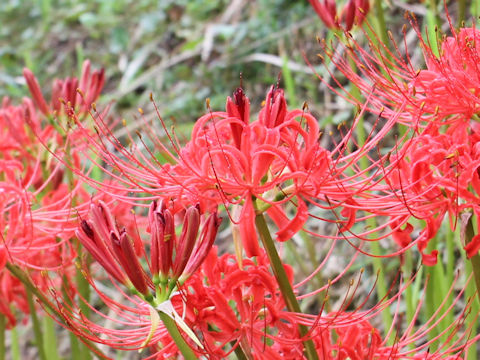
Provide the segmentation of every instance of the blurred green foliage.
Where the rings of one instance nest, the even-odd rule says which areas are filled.
[[[20,97],[28,94],[22,75],[22,67],[29,67],[36,75],[48,96],[52,79],[79,74],[82,61],[90,58],[95,68],[104,67],[108,76],[103,101],[115,100],[115,110],[118,114],[147,104],[149,91],[154,93],[164,117],[172,117],[181,122],[194,120],[205,112],[205,99],[210,97],[212,109],[222,111],[227,96],[240,84],[240,73],[248,95],[258,106],[270,85],[276,83],[282,69],[282,59],[287,57],[307,69],[302,53],[311,51],[316,44],[315,37],[322,25],[311,10],[307,1],[267,0],[252,1],[200,0],[193,1],[153,0],[89,0],[85,1],[63,0],[3,0],[0,5],[0,96]],[[315,87],[308,84],[319,84],[314,76],[302,70],[291,75],[298,98],[302,101],[315,96]],[[262,60],[262,54],[272,54],[279,63],[272,64]]]
[[[133,120],[133,109],[144,106],[149,113],[149,93],[153,91],[163,117],[167,119],[173,118],[177,123],[192,122],[206,112],[205,101],[209,97],[212,110],[223,110],[226,99],[240,83],[242,77],[243,86],[252,102],[252,111],[258,111],[269,87],[280,79],[280,86],[285,87],[289,107],[300,106],[305,100],[318,115],[322,126],[333,121],[337,124],[351,117],[351,112],[342,100],[319,87],[320,83],[307,64],[306,59],[316,66],[320,63],[316,54],[322,51],[315,37],[336,41],[334,33],[327,31],[307,1],[273,0],[84,0],[0,0],[0,96],[20,97],[28,94],[22,74],[23,67],[28,67],[36,74],[48,99],[51,81],[56,77],[60,78],[79,74],[83,60],[90,59],[95,68],[105,67],[107,80],[100,103],[114,102],[111,114]],[[382,3],[387,24],[394,35],[399,35],[401,27],[406,21],[401,15],[406,10],[416,12],[420,27],[427,10],[427,3],[406,2]],[[442,13],[443,1],[428,2],[434,5],[438,14]],[[316,68],[320,76],[329,76],[322,66]],[[372,9],[369,20],[372,24],[376,23],[375,13]],[[452,2],[450,13],[455,15],[458,7]]]

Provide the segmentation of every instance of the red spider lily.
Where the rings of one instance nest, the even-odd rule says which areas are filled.
[[[201,266],[179,289],[181,296],[173,295],[171,300],[175,309],[202,342],[203,349],[195,348],[198,356],[204,355],[214,359],[225,359],[238,345],[249,358],[258,359],[302,359],[302,339],[298,332],[298,322],[307,325],[311,328],[309,335],[313,340],[319,355],[324,359],[434,359],[457,358],[477,340],[478,336],[468,339],[475,320],[470,324],[464,323],[468,310],[458,311],[458,307],[463,305],[463,290],[459,291],[452,303],[443,302],[433,316],[422,323],[418,322],[419,309],[409,325],[404,323],[399,309],[402,302],[400,292],[387,302],[377,305],[366,311],[347,312],[343,309],[351,304],[343,302],[341,311],[309,315],[286,312],[282,297],[278,292],[274,277],[268,270],[268,261],[264,253],[254,261],[245,258],[240,269],[234,256],[228,254],[218,257],[216,251],[212,251]],[[156,322],[147,303],[124,293],[119,287],[116,292],[122,302],[99,290],[92,278],[88,279],[110,310],[108,317],[92,306],[92,311],[101,318],[95,320],[85,318],[70,301],[60,302],[62,297],[55,296],[56,306],[60,307],[67,323],[76,334],[91,340],[117,349],[132,350],[150,347],[153,356],[177,356],[178,351],[162,325]],[[395,316],[398,327],[381,331],[372,325],[381,312],[395,304],[395,298],[397,302]],[[434,339],[426,340],[427,334],[437,327],[442,318],[450,313],[458,314],[455,320]],[[448,338],[447,343],[441,343],[436,350],[428,350],[443,336]],[[397,330],[395,343],[388,347],[387,340]],[[117,326],[105,328],[101,319]],[[450,293],[456,288],[459,274],[450,288]],[[420,309],[425,299],[421,298],[418,305]],[[291,268],[287,266],[288,274],[292,278]],[[410,283],[400,287],[405,289]],[[469,300],[466,309],[471,305]]]
[[[313,328],[312,338],[315,340],[318,351],[326,359],[331,358],[335,355],[342,359],[404,359],[408,358],[419,359],[449,359],[460,358],[470,346],[474,346],[479,336],[472,336],[472,331],[476,324],[476,317],[466,322],[473,299],[464,299],[464,293],[465,287],[455,293],[453,303],[448,303],[447,298],[454,290],[460,277],[457,273],[448,295],[431,317],[419,323],[418,318],[425,299],[421,297],[417,305],[417,310],[410,323],[405,324],[401,311],[401,291],[390,300],[388,304],[379,304],[366,311],[348,312],[344,311],[332,312],[319,318],[309,315],[304,315],[299,321]],[[390,301],[396,298],[397,302],[394,319],[394,323],[390,329],[383,329],[385,336],[381,336],[381,331],[371,325],[379,315],[391,305],[396,305]],[[447,314],[456,314],[453,322],[439,332],[438,336],[430,338],[428,334],[435,330],[438,325]],[[387,347],[387,342],[390,336],[395,336],[395,341],[393,345]],[[466,282],[472,281],[471,276]],[[404,288],[412,285],[407,283]]]
[[[426,225],[417,239],[417,243],[426,263],[434,263],[437,257],[422,253],[428,243],[436,234],[446,214],[450,215],[451,226],[454,228],[461,213],[467,209],[471,209],[477,212],[477,205],[480,201],[480,185],[478,151],[479,139],[477,123],[462,122],[441,132],[439,126],[431,126],[420,134],[405,142],[394,156],[401,160],[397,161],[398,168],[388,180],[390,185],[398,192],[399,196],[405,202],[405,214],[403,222],[411,216],[426,220]],[[478,243],[476,238],[467,248],[469,258],[478,250]],[[404,234],[401,230],[396,234],[402,238],[401,242],[405,245],[409,244],[410,234]],[[412,231],[411,224],[408,228]]]
[[[480,111],[480,77],[479,73],[480,47],[480,31],[475,28],[465,28],[453,32],[453,37],[447,37],[441,42],[440,57],[435,56],[429,46],[424,45],[424,53],[427,66],[427,70],[420,71],[412,81],[411,86],[414,91],[414,100],[418,105],[423,107],[424,112],[437,115],[440,119],[453,115],[460,118],[469,119]]]
[[[173,355],[178,351],[166,330],[159,322],[157,310],[177,294],[172,291],[182,286],[201,264],[212,247],[220,222],[216,212],[206,218],[201,216],[198,207],[189,207],[182,213],[175,214],[183,219],[183,225],[181,235],[176,235],[172,208],[168,208],[162,203],[151,203],[148,219],[148,229],[150,233],[150,259],[145,259],[149,270],[144,270],[142,258],[146,257],[147,251],[138,235],[138,229],[129,233],[118,225],[110,209],[105,203],[91,204],[91,210],[88,219],[84,219],[76,233],[79,240],[98,263],[110,276],[140,297],[131,297],[125,293],[113,282],[123,300],[133,302],[132,308],[109,297],[98,289],[88,270],[84,273],[102,300],[118,314],[122,326],[132,325],[132,330],[106,329],[85,317],[75,305],[77,301],[59,294],[53,290],[53,300],[48,306],[60,309],[59,313],[63,316],[64,325],[80,337],[121,349],[142,349],[148,346],[155,353]],[[177,311],[181,312],[182,304],[173,299]],[[106,317],[91,305],[87,304],[95,314]],[[124,334],[126,339],[118,341]]]
[[[377,39],[378,46],[371,45],[370,50],[366,50],[349,35],[345,49],[349,60],[327,50],[327,54],[335,63],[338,69],[368,97],[367,108],[389,119],[393,119],[413,128],[412,139],[405,136],[398,141],[392,154],[396,169],[384,178],[399,203],[399,208],[392,204],[391,209],[400,209],[395,212],[398,217],[389,225],[396,228],[394,236],[400,235],[403,246],[413,246],[409,235],[402,233],[402,226],[412,227],[406,223],[411,216],[425,220],[426,225],[414,242],[418,244],[425,264],[435,264],[436,252],[429,254],[424,252],[428,243],[436,234],[447,212],[453,228],[460,213],[466,209],[475,209],[479,199],[478,177],[476,116],[479,104],[477,94],[478,82],[477,65],[479,54],[477,39],[480,33],[474,27],[455,30],[449,18],[452,37],[443,37],[439,45],[440,55],[435,55],[428,42],[423,41],[416,23],[412,18],[412,23],[419,38],[428,69],[418,69],[411,64],[408,49],[403,55],[396,43],[392,52]],[[476,240],[467,247],[468,255],[472,256],[478,249]],[[359,101],[348,95],[342,95],[354,104]],[[350,66],[353,60],[355,67]]]
[[[360,26],[363,22],[369,11],[370,5],[368,0],[349,0],[344,6],[339,16],[337,12],[337,5],[335,0],[309,0],[310,3],[319,17],[328,28],[337,29],[341,29],[346,31],[350,31],[354,25]]]
[[[75,109],[78,104],[79,111],[84,113],[88,112],[91,106],[99,96],[105,81],[104,69],[91,72],[90,60],[86,60],[83,64],[80,80],[75,77],[67,78],[63,80],[55,79],[53,85],[50,105],[48,104],[43,95],[39,84],[33,73],[29,69],[25,68],[23,72],[25,78],[34,102],[38,109],[45,115],[50,115],[54,113],[59,114],[63,111],[67,114],[71,114],[72,109]]]
[[[179,146],[168,132],[173,149],[169,150],[150,130],[151,140],[158,147],[144,155],[135,145],[129,151],[113,135],[102,119],[101,114],[95,117],[100,138],[93,137],[88,131],[84,133],[91,147],[85,149],[84,156],[98,164],[97,156],[111,165],[111,169],[103,167],[106,174],[119,181],[115,183],[134,194],[122,200],[138,202],[135,193],[148,193],[153,198],[175,199],[176,206],[198,203],[201,209],[212,209],[221,204],[229,207],[231,220],[238,228],[247,256],[254,256],[260,253],[254,221],[256,213],[267,210],[278,226],[277,239],[285,242],[301,229],[309,216],[308,203],[331,211],[338,208],[340,213],[335,220],[327,217],[326,221],[338,223],[341,231],[349,231],[356,219],[360,220],[365,217],[356,213],[378,208],[385,214],[392,204],[398,205],[398,201],[392,201],[392,194],[377,195],[390,188],[381,184],[381,178],[394,169],[394,165],[382,166],[386,159],[373,160],[366,155],[376,147],[395,121],[389,122],[354,151],[348,154],[347,142],[352,139],[352,129],[346,133],[340,142],[330,151],[320,146],[319,141],[321,134],[317,121],[306,109],[289,111],[282,90],[272,86],[257,120],[251,120],[248,114],[249,101],[241,89],[237,90],[232,98],[227,99],[227,112],[211,112],[198,119],[192,131],[191,140],[183,146]],[[118,191],[118,187],[110,189],[96,180],[86,178],[90,183],[103,191]],[[357,164],[361,157],[366,157],[370,163],[368,169],[360,170]],[[291,219],[284,209],[292,202],[297,210]],[[158,161],[155,149],[172,162],[164,164]],[[355,237],[359,235],[351,233],[344,236]],[[362,235],[375,233],[373,229]],[[83,124],[76,122],[81,130]],[[71,169],[80,175],[81,171]],[[112,146],[118,153],[111,151]]]
[[[0,269],[0,313],[6,317],[8,327],[12,327],[16,325],[18,315],[17,311],[24,314],[29,314],[29,309],[27,301],[27,296],[23,284],[2,267]]]
[[[145,256],[146,252],[136,232],[129,234],[125,228],[119,228],[105,203],[100,202],[96,204],[92,204],[89,219],[81,221],[81,225],[76,234],[80,242],[100,265],[106,270],[108,274],[131,290],[135,290],[142,294],[147,301],[152,301],[151,290],[156,290],[160,302],[167,300],[174,289],[185,281],[196,270],[208,253],[213,244],[220,221],[216,213],[211,214],[204,222],[202,232],[198,235],[201,217],[198,207],[190,207],[186,210],[181,234],[177,237],[175,233],[175,225],[172,213],[164,206],[153,203],[150,208],[149,221],[148,227],[151,233],[151,239],[150,243],[151,251],[149,266],[150,275],[143,269],[138,255]]]
[[[264,254],[257,258],[259,262],[255,264],[249,260],[243,260],[243,269],[239,268],[233,255],[226,255],[218,258],[213,251],[202,267],[202,271],[192,277],[188,282],[188,290],[186,294],[187,318],[195,330],[202,334],[205,341],[204,347],[208,353],[213,355],[217,358],[224,358],[232,350],[224,350],[227,344],[234,344],[241,347],[248,357],[258,359],[272,359],[280,357],[290,359],[302,357],[302,345],[295,320],[284,310],[285,306],[282,296],[278,293],[275,279],[269,271],[268,261]],[[293,274],[288,266],[290,278]]]
[[[25,293],[18,281],[10,275],[5,267],[5,263],[15,264],[28,273],[42,291],[46,291],[51,286],[59,286],[63,279],[55,278],[49,284],[44,280],[41,272],[63,270],[66,280],[74,274],[73,259],[77,256],[70,242],[76,228],[75,215],[85,212],[85,207],[82,203],[88,203],[90,196],[81,186],[79,182],[72,179],[67,186],[63,164],[55,161],[37,139],[40,139],[54,148],[58,154],[64,153],[65,140],[52,125],[42,124],[37,117],[37,112],[32,101],[25,98],[21,106],[13,106],[8,99],[4,99],[0,112],[0,132],[2,155],[0,162],[0,226],[2,230],[0,237],[0,247],[1,259],[0,275],[2,279],[2,286],[0,292],[2,300],[1,311],[6,314],[11,325],[15,316],[9,309],[12,305],[25,313],[29,312],[28,306],[23,306],[19,300]],[[69,158],[72,164],[78,162],[78,158],[73,153]],[[72,205],[75,200],[77,209],[72,210]]]
[[[369,96],[369,109],[388,117],[397,112],[398,121],[414,128],[425,126],[424,120],[430,122],[452,123],[471,119],[479,111],[480,97],[479,99],[480,79],[478,72],[478,66],[480,51],[479,41],[480,33],[475,27],[456,30],[448,17],[452,36],[448,37],[444,36],[438,43],[439,55],[435,54],[429,41],[424,41],[416,20],[412,17],[411,22],[416,33],[425,58],[426,70],[410,63],[411,55],[408,51],[405,39],[405,55],[400,49],[399,45],[392,41],[393,51],[388,50],[388,47],[375,37],[375,46],[372,41],[368,51],[351,36],[347,34],[347,44],[344,48],[347,54],[347,58],[340,55],[339,51],[331,51],[323,44],[326,53],[332,60],[338,69],[365,94]],[[357,105],[358,100],[348,95],[337,93]],[[406,38],[406,25],[402,33]],[[438,40],[429,38],[430,43]],[[356,66],[351,66],[352,61]]]

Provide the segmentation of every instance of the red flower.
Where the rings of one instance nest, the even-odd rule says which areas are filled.
[[[160,302],[166,300],[179,283],[181,284],[192,275],[207,255],[214,241],[220,221],[216,213],[211,214],[204,222],[202,231],[198,237],[200,225],[200,213],[197,207],[187,207],[183,220],[182,233],[177,237],[175,233],[175,226],[172,213],[162,205],[157,206],[154,202],[150,208],[149,221],[151,253],[149,265],[149,273],[144,269],[137,254],[145,256],[146,252],[136,232],[128,234],[125,228],[120,228],[117,224],[107,205],[101,201],[97,205],[92,203],[89,220],[81,220],[81,225],[76,234],[80,242],[101,266],[116,280],[130,289],[138,291],[148,301],[152,301],[153,297],[151,291],[160,286],[158,290],[162,292]]]
[[[474,27],[456,30],[450,22],[451,37],[444,37],[439,45],[439,55],[436,54],[428,42],[424,41],[416,20],[412,17],[411,22],[420,42],[427,67],[426,69],[420,68],[410,62],[411,57],[407,48],[404,56],[396,43],[391,44],[395,51],[388,50],[389,47],[382,43],[379,38],[375,38],[376,47],[371,41],[369,50],[364,49],[352,36],[348,35],[348,45],[344,45],[346,56],[340,56],[339,52],[327,49],[327,44],[322,43],[326,54],[335,64],[338,69],[368,97],[368,109],[385,117],[395,117],[397,121],[416,129],[433,122],[452,124],[468,120],[480,112],[480,79],[478,64],[480,57],[480,31]],[[358,100],[348,94],[338,94],[353,103],[358,104]],[[406,27],[403,28],[404,36],[406,36]],[[351,66],[352,61],[356,66]]]
[[[67,78],[63,80],[55,79],[53,86],[51,100],[51,104],[47,103],[43,95],[39,84],[35,76],[29,69],[25,68],[23,72],[25,78],[34,102],[38,109],[45,115],[50,115],[54,113],[59,114],[63,110],[65,114],[70,115],[72,111],[78,106],[79,110],[83,113],[87,113],[92,105],[99,96],[105,81],[105,77],[103,69],[97,71],[91,72],[90,61],[86,60],[83,64],[80,80],[75,77]]]
[[[309,0],[309,2],[325,25],[329,28],[336,29],[341,29],[346,31],[350,31],[354,25],[361,25],[368,13],[370,8],[369,0],[350,0],[346,3],[341,11],[339,16],[337,12],[337,5],[335,0]]]

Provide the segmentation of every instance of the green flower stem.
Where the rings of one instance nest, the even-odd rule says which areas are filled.
[[[7,262],[6,267],[10,273],[22,282],[27,290],[27,294],[31,294],[30,297],[33,295],[41,302],[44,307],[49,313],[50,316],[55,316],[55,318],[64,324],[67,329],[71,329],[70,328],[69,324],[64,320],[64,316],[55,308],[44,294],[33,284],[28,276],[21,268],[16,265]],[[105,360],[109,359],[94,343],[86,339],[81,339],[95,354],[99,359]],[[33,298],[32,303],[33,305]]]
[[[387,295],[388,295],[387,284],[388,283],[385,277],[385,269],[383,265],[382,259],[376,256],[373,256],[372,261],[374,267],[377,271],[378,276],[378,280],[376,284],[376,291],[378,299],[386,299]],[[392,325],[393,319],[388,307],[381,312],[382,320],[385,331],[388,331]],[[370,246],[371,250],[374,255],[380,255],[382,251],[377,241],[371,241]],[[389,338],[386,344],[393,345],[395,341],[393,338]],[[367,226],[370,226],[370,222],[376,223],[374,218],[372,218],[367,220]]]
[[[480,281],[480,275],[479,273],[480,269],[479,258],[478,254],[472,257],[469,262],[464,251],[462,251],[462,257],[465,262],[465,268],[468,276],[473,273],[475,282],[469,282],[466,289],[465,294],[466,298],[472,299],[470,308],[465,320],[465,324],[472,324],[472,329],[477,329],[478,323],[478,314],[480,310],[480,294],[479,289]],[[465,243],[467,244],[471,241],[475,234],[472,218],[470,218],[466,226],[465,233]],[[472,346],[467,349],[465,358],[468,360],[478,360],[478,351],[476,346]],[[459,237],[457,237],[458,243],[458,247],[461,248],[465,245],[460,242]],[[473,335],[477,333],[474,331]],[[474,296],[476,292],[477,296]]]
[[[480,14],[480,1],[478,0],[476,0],[472,2],[470,7],[472,15],[473,18],[478,17]]]
[[[413,321],[415,315],[416,305],[418,300],[415,295],[413,287],[413,284],[405,289],[405,297],[404,297],[406,305],[406,323],[409,324]],[[404,276],[408,278],[412,274],[413,266],[413,260],[411,248],[404,253],[404,263],[402,267],[403,272]],[[409,344],[409,349],[413,349],[415,344]]]
[[[37,316],[37,311],[35,307],[32,291],[26,285],[26,294],[30,312],[30,317],[32,321],[33,328],[35,339],[35,344],[38,350],[38,355],[41,360],[47,360],[44,348],[43,335],[40,322]]]
[[[248,360],[248,359],[240,345],[239,343],[235,348],[234,352],[237,357],[237,360]],[[236,345],[235,342],[231,342],[232,347]]]
[[[18,333],[16,327],[14,327],[10,330],[11,332],[11,356],[12,360],[21,360],[20,352],[19,339]]]
[[[55,330],[55,324],[52,318],[46,315],[43,319],[43,323],[44,337],[43,336],[44,345],[43,349],[44,349],[47,360],[60,360],[60,357],[57,351],[58,347],[57,342]]]
[[[389,38],[385,20],[385,18],[382,4],[385,2],[381,0],[375,0],[374,7],[375,5],[375,11],[377,30],[380,36],[381,40],[385,46],[388,46],[389,42]],[[388,58],[390,58],[390,54],[387,54]]]
[[[376,285],[376,291],[378,299],[385,299],[388,293],[387,286],[387,281],[385,277],[386,272],[381,257],[373,256],[372,260],[374,267],[378,272],[378,281]],[[358,123],[356,127],[358,143],[361,147],[366,142],[366,136],[363,116],[358,118]],[[393,318],[388,308],[382,311],[382,320],[385,330],[388,331],[393,323]],[[371,241],[370,246],[371,250],[374,255],[382,255],[381,247],[377,241]],[[373,229],[377,227],[376,217],[371,217],[366,220],[366,226]],[[361,169],[368,169],[368,160],[366,156],[362,156],[359,161]],[[389,338],[387,343],[392,346],[395,339]]]
[[[460,27],[465,20],[466,9],[467,3],[465,0],[457,0],[458,2],[458,8],[457,23],[459,27]]]
[[[446,247],[444,256],[446,257],[446,262],[444,268],[443,277],[441,278],[444,288],[445,308],[449,307],[453,304],[454,300],[454,295],[452,292],[447,296],[449,289],[449,284],[453,284],[454,280],[455,270],[455,243],[454,239],[456,232],[451,230],[448,222],[445,222],[444,224]],[[440,329],[447,329],[454,321],[454,315],[453,311],[449,311],[442,319]],[[454,341],[454,339],[449,339],[448,333],[444,335],[440,341],[446,344],[452,344]]]
[[[465,318],[465,324],[472,327],[473,331],[472,336],[475,336],[478,325],[478,315],[480,311],[479,303],[477,300],[476,292],[477,292],[475,283],[472,281],[470,281],[467,286],[465,293],[465,298],[471,300],[471,304],[468,312]],[[471,346],[466,350],[465,360],[478,360],[478,351],[476,346]],[[467,276],[473,273],[472,267],[472,263],[465,258],[467,257],[462,254],[465,261],[465,268]]]
[[[285,271],[283,264],[279,256],[269,230],[263,214],[256,214],[255,222],[256,226],[270,262],[273,271],[283,297],[287,306],[288,310],[292,312],[301,313],[301,310]],[[312,340],[308,339],[303,341],[305,351],[305,355],[309,360],[318,359],[318,357]],[[303,325],[299,325],[299,330],[302,337],[306,336],[308,333],[308,328]]]
[[[74,333],[70,332],[69,333],[70,347],[71,359],[74,360],[82,360],[82,353],[80,349],[80,345],[78,340]],[[87,350],[89,349],[85,347]]]
[[[89,303],[90,299],[90,286],[88,282],[84,276],[81,269],[77,267],[75,277],[75,281],[79,293],[84,300],[79,305],[80,309],[84,315],[88,318],[90,314],[90,308],[87,304]],[[83,360],[92,360],[92,355],[89,348],[84,344],[77,344],[79,353],[74,355]],[[82,248],[79,242],[77,242],[77,253],[80,254],[82,253]]]
[[[429,45],[433,53],[437,56],[439,56],[438,42],[437,33],[438,29],[441,29],[441,23],[440,19],[438,15],[437,2],[436,0],[429,0],[428,5],[426,16],[427,28],[426,30],[428,35]]]
[[[5,315],[1,314],[0,315],[0,360],[4,360],[5,359],[6,349],[5,337],[6,333],[6,326],[7,320]]]
[[[477,254],[473,256],[470,260],[472,267],[472,269],[474,276],[475,283],[477,291],[478,300],[480,301],[480,255]],[[466,229],[465,240],[466,244],[470,243],[475,235],[472,218],[469,219]]]
[[[183,356],[185,360],[192,360],[197,359],[196,355],[190,347],[186,342],[182,336],[176,325],[175,321],[162,311],[158,311],[160,317],[167,330],[177,346]]]

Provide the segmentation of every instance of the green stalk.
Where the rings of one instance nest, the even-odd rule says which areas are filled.
[[[16,326],[11,329],[11,354],[12,360],[21,360],[20,352],[19,339],[17,330]]]
[[[438,44],[437,37],[437,33],[438,29],[441,29],[441,23],[438,16],[437,4],[437,0],[429,0],[427,12],[426,17],[427,27],[427,31],[430,44],[429,44],[432,51],[436,56],[439,56]]]
[[[33,295],[41,302],[44,307],[49,313],[50,316],[54,316],[61,322],[65,325],[67,329],[71,329],[70,328],[69,324],[65,321],[63,316],[60,311],[53,307],[47,297],[33,284],[28,276],[21,268],[16,265],[8,263],[4,266],[9,270],[9,272],[23,283],[27,291],[27,295],[31,293],[30,298]],[[93,351],[94,351],[97,357],[103,360],[109,359],[94,343],[86,339],[81,340]],[[33,298],[32,303],[33,305]],[[28,301],[28,295],[27,298]]]
[[[476,295],[477,291],[475,282],[470,281],[467,286],[465,293],[465,299],[472,299],[471,306],[466,316],[465,321],[466,325],[472,326],[473,331],[472,336],[477,335],[476,330],[478,326],[478,315],[480,308],[478,299]],[[465,360],[478,360],[477,351],[478,353],[477,346],[470,346],[467,350]],[[467,260],[465,255],[466,254],[462,253],[462,257],[465,262],[465,266],[466,276],[468,277],[473,271],[471,262]],[[464,245],[460,244],[458,245],[461,247]]]
[[[377,270],[378,278],[376,285],[376,291],[378,299],[386,299],[388,293],[387,286],[387,280],[385,276],[385,269],[383,265],[382,259],[376,256],[373,256],[372,260],[374,268]],[[388,307],[381,312],[382,320],[385,332],[387,332],[391,327],[393,322],[393,318]],[[371,241],[370,246],[371,250],[374,255],[380,255],[382,251],[377,241]],[[375,220],[372,218],[367,220],[367,227],[371,227],[370,223],[375,224]],[[395,339],[389,338],[386,344],[393,345],[395,340]]]
[[[82,353],[80,349],[80,344],[77,338],[74,333],[70,332],[69,333],[70,347],[71,359],[74,360],[79,360],[83,359],[81,357]],[[87,350],[86,346],[82,344]]]
[[[88,318],[90,313],[90,308],[87,304],[89,303],[90,299],[90,286],[88,282],[84,276],[81,269],[77,267],[75,277],[75,282],[77,286],[78,292],[84,300],[80,302],[79,307],[83,314]],[[89,348],[84,344],[77,344],[79,353],[78,355],[79,359],[84,360],[92,360],[92,355]],[[79,242],[77,244],[77,254],[82,254],[82,248]]]
[[[460,27],[465,20],[466,8],[466,1],[464,0],[457,0],[458,4],[458,16],[457,23],[459,27]]]
[[[471,9],[472,17],[477,19],[480,14],[480,0],[476,0],[472,2],[470,9]]]
[[[7,324],[6,316],[2,314],[0,314],[0,360],[4,360],[5,359],[6,349],[6,340],[5,342],[6,334],[6,322]]]
[[[474,282],[469,281],[465,293],[465,298],[472,299],[471,306],[465,320],[465,324],[472,324],[473,333],[472,336],[477,334],[476,330],[478,326],[478,314],[480,310],[480,304],[479,299],[480,295],[479,290],[479,284],[480,274],[478,273],[480,268],[478,262],[478,255],[475,255],[469,262],[464,251],[461,251],[462,257],[465,263],[466,276],[469,277],[473,272]],[[470,218],[466,226],[465,233],[465,243],[468,244],[472,239],[475,234],[474,231],[474,226],[472,222],[472,218]],[[467,349],[466,356],[466,360],[479,360],[477,355],[478,351],[476,346],[472,346]],[[463,249],[463,245],[457,236],[457,246]]]
[[[381,257],[373,256],[372,260],[374,268],[377,270],[378,276],[378,281],[376,285],[376,291],[378,299],[386,299],[388,292],[387,285],[387,281],[385,277],[386,272]],[[355,129],[357,133],[357,139],[359,146],[363,146],[366,140],[366,136],[363,116],[358,119],[357,125]],[[385,332],[389,330],[393,322],[393,317],[388,308],[381,312],[382,320]],[[370,249],[374,255],[383,255],[380,246],[377,241],[372,241],[370,244]],[[371,217],[366,220],[366,224],[367,228],[376,228],[377,224],[375,217]],[[359,161],[361,169],[368,169],[368,160],[366,156],[362,156]],[[386,342],[390,345],[393,345],[395,339],[391,338]]]
[[[445,232],[446,250],[445,257],[446,255],[446,262],[444,268],[442,265],[443,272],[442,276],[439,280],[443,283],[443,287],[445,302],[444,306],[446,309],[453,303],[454,299],[454,294],[450,293],[446,299],[449,289],[449,285],[453,284],[455,271],[455,253],[454,255],[455,247],[454,239],[455,235],[455,232],[451,230],[448,222],[445,222],[444,225]],[[449,311],[442,319],[440,326],[441,330],[447,329],[454,321],[454,315],[452,311]],[[448,334],[445,334],[440,341],[443,343],[446,343],[448,339]],[[452,343],[454,339],[450,339],[450,343]]]
[[[59,353],[58,355],[57,348],[58,348],[57,343],[55,331],[54,322],[48,315],[43,318],[43,323],[44,335],[43,340],[45,355],[48,360],[60,360]]]
[[[283,55],[282,58],[282,73],[285,85],[285,86],[287,97],[289,104],[292,104],[292,108],[294,108],[298,107],[297,98],[296,99],[295,88],[295,82],[290,69],[288,65],[288,59],[287,55]]]
[[[406,321],[409,325],[413,319],[415,312],[415,306],[416,298],[414,298],[412,286],[408,286],[405,290],[406,314]],[[413,266],[413,260],[411,251],[409,248],[404,254],[403,273],[405,277],[409,277],[412,272]]]
[[[299,234],[303,241],[304,245],[309,257],[309,259],[313,269],[317,269],[318,263],[316,256],[316,251],[310,236],[304,231],[300,231]],[[322,292],[322,293],[318,295],[318,300],[320,304],[324,304],[324,306],[327,312],[330,312],[331,308],[329,303],[326,298],[325,293],[326,292]],[[315,277],[316,287],[317,289],[322,287],[325,283],[321,271],[318,271]]]
[[[26,285],[26,294],[30,312],[30,317],[32,321],[33,329],[35,337],[35,344],[38,350],[38,355],[41,360],[47,360],[46,354],[44,349],[43,334],[40,322],[37,316],[37,311],[35,307],[33,296],[31,291]]]
[[[196,355],[187,343],[186,343],[177,327],[175,321],[162,311],[158,311],[160,317],[167,330],[185,359],[188,360],[192,360],[197,359]]]
[[[237,360],[248,360],[248,359],[240,345],[240,344],[236,346],[234,351],[236,356],[237,356]],[[232,346],[235,346],[235,342],[234,342],[230,344],[232,344]]]
[[[377,30],[380,35],[381,40],[385,46],[388,46],[389,42],[389,38],[385,20],[385,18],[382,4],[385,2],[381,0],[375,0],[375,10]],[[390,57],[388,53],[387,55],[389,57]]]
[[[426,270],[426,275],[429,279],[426,291],[426,299],[425,303],[426,307],[426,314],[427,318],[431,318],[441,305],[442,301],[445,297],[448,291],[445,280],[446,280],[445,270],[442,262],[438,261],[436,265],[427,267]],[[429,331],[428,336],[429,339],[435,339],[441,332],[444,328],[445,325],[447,327],[451,324],[446,324],[442,321],[440,321],[439,325]],[[438,240],[438,235],[431,240],[426,250],[431,251],[437,248]],[[436,350],[443,340],[437,341],[431,345],[431,350]]]
[[[279,256],[264,217],[262,213],[256,215],[255,222],[256,226],[270,262],[272,269],[287,307],[290,312],[302,313],[300,307],[284,269],[283,264]],[[305,355],[309,360],[318,359],[318,357],[312,340],[308,339],[303,341],[305,351]],[[303,325],[299,325],[299,331],[302,337],[306,336],[308,333],[308,328]]]
[[[473,256],[470,260],[472,267],[472,271],[473,271],[477,294],[479,300],[480,302],[480,255],[477,254]],[[466,229],[465,240],[466,244],[470,243],[475,235],[472,218],[469,219]]]

